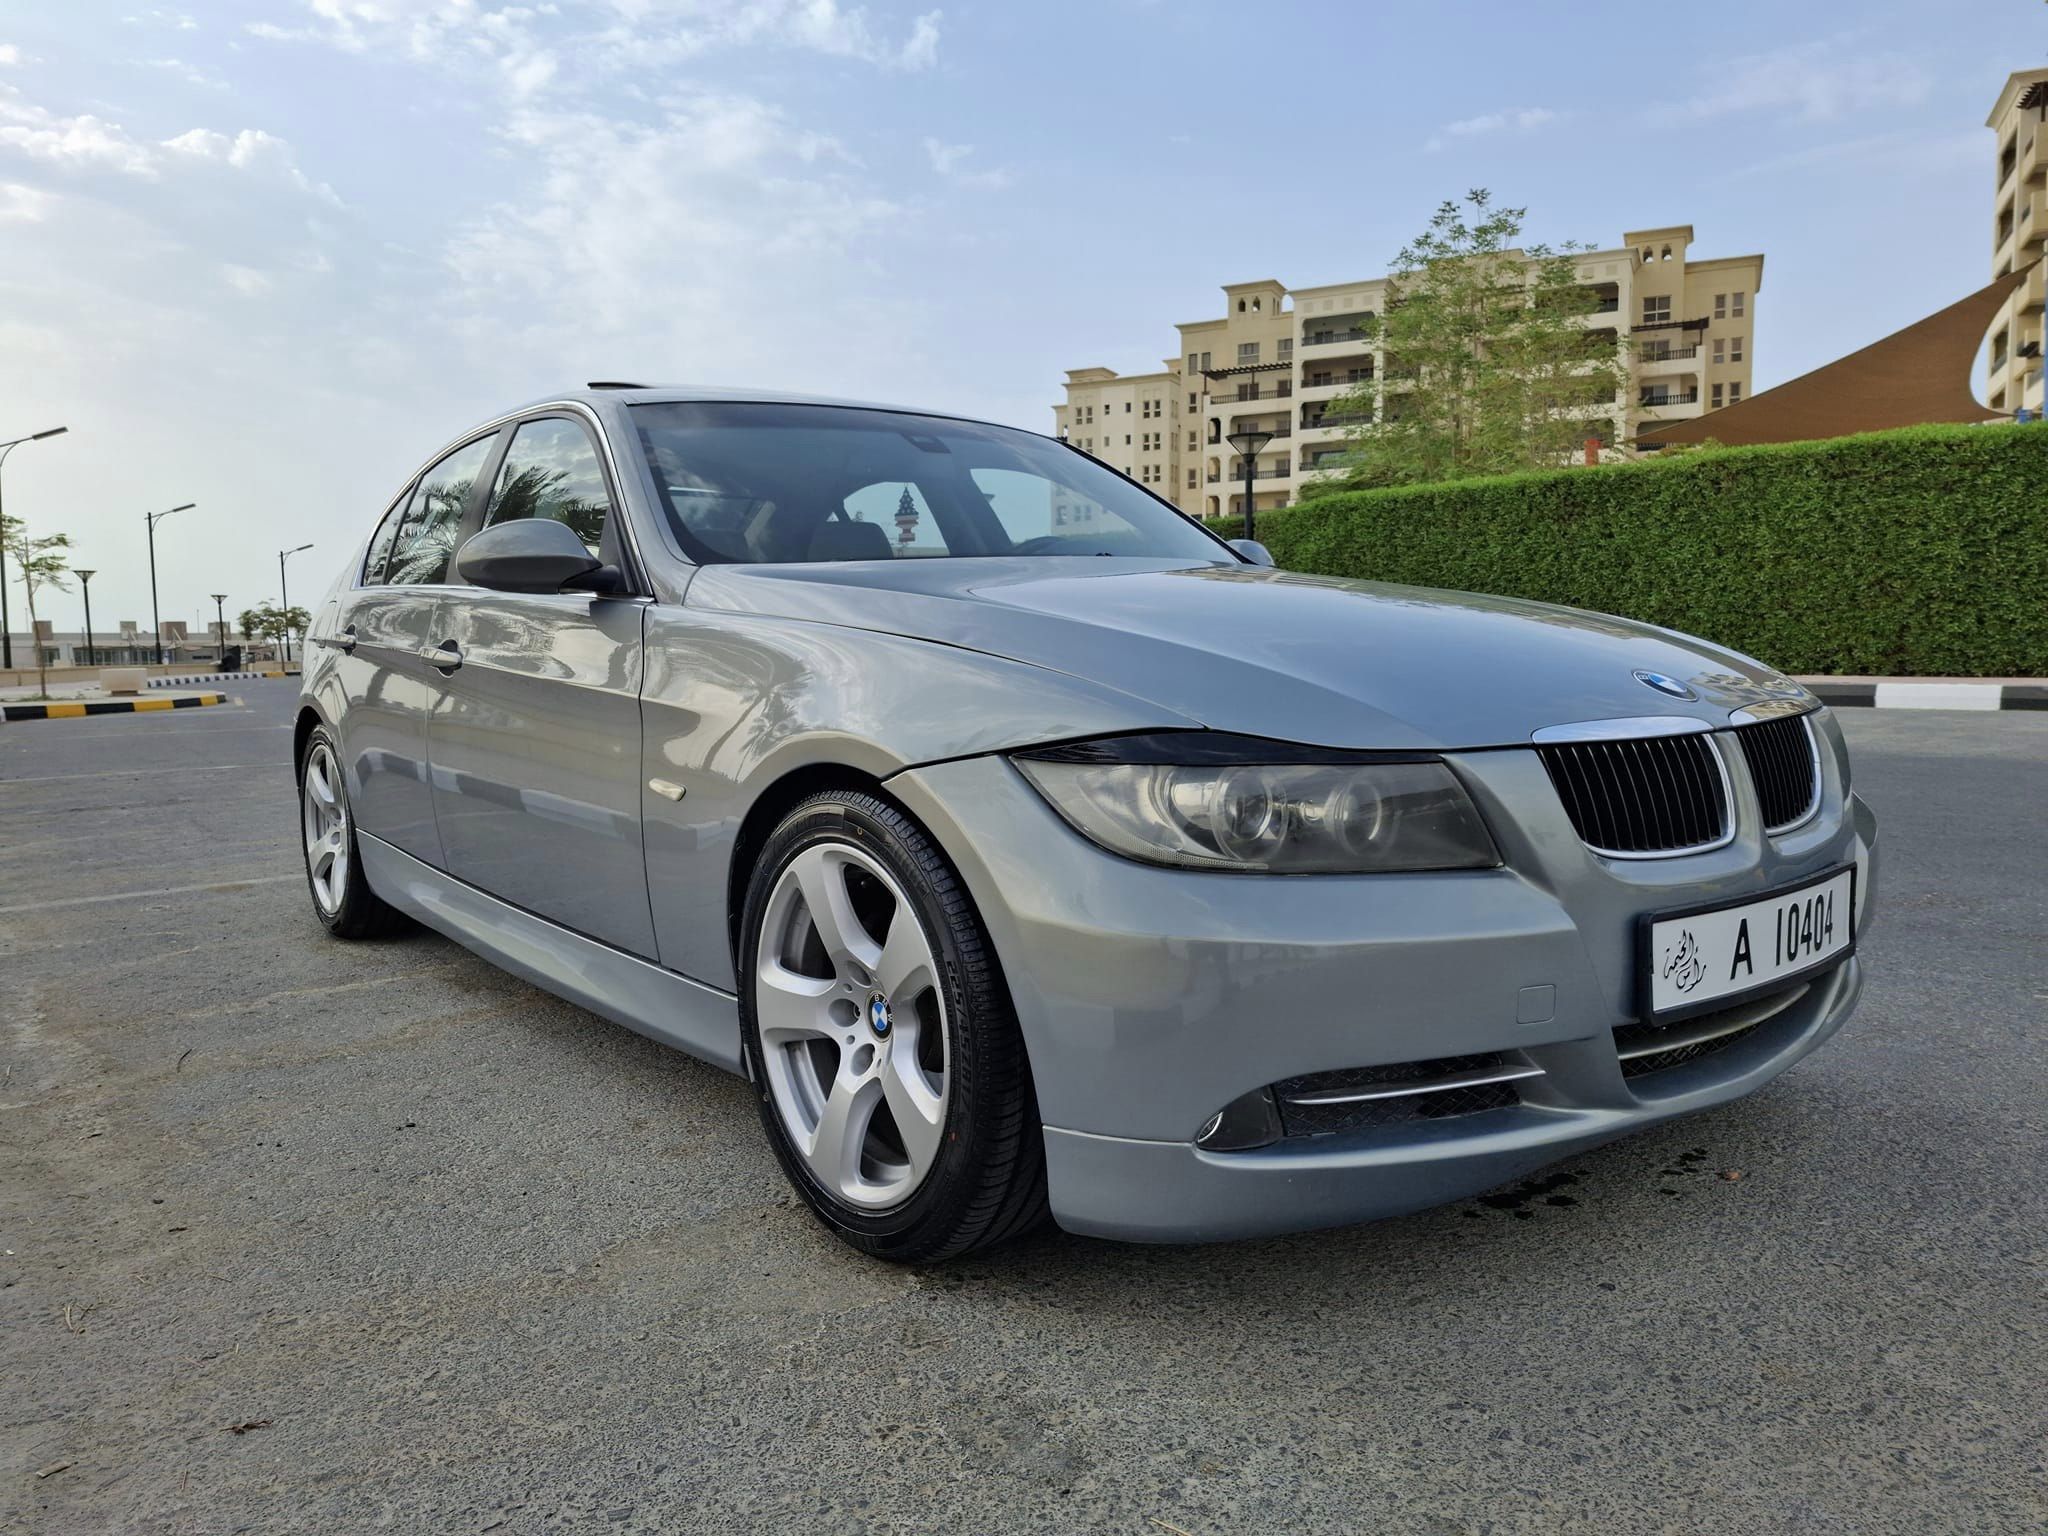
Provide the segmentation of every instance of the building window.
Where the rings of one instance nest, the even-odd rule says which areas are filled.
[[[1712,354],[1712,360],[1716,365],[1726,363],[1725,348],[1725,338],[1715,337],[1713,341]]]
[[[1737,291],[1731,294],[1731,314],[1735,317],[1743,317],[1745,313],[1745,302],[1746,294],[1742,291]]]
[[[1727,312],[1727,294],[1718,292],[1714,297],[1713,315],[1716,320],[1726,318]]]
[[[1668,295],[1658,297],[1645,297],[1642,302],[1643,316],[1643,323],[1647,325],[1669,323],[1671,316],[1671,300]]]
[[[1731,405],[1740,401],[1742,397],[1742,385],[1738,382],[1730,382],[1728,388],[1728,398]]]
[[[1277,352],[1279,360],[1284,361],[1291,360],[1293,347],[1293,338],[1280,338],[1277,343]]]
[[[1211,369],[1211,352],[1204,351],[1200,355],[1200,371],[1207,374]]]
[[[1127,399],[1124,403],[1124,410],[1125,414],[1129,414],[1131,411],[1131,402]]]
[[[1196,430],[1191,429],[1187,435],[1187,447],[1190,452],[1196,451],[1199,445],[1198,434]]]
[[[1199,406],[1199,396],[1198,392],[1191,392],[1188,397],[1188,409],[1192,412],[1198,410]]]
[[[1260,344],[1256,341],[1240,343],[1237,350],[1237,359],[1240,366],[1257,364],[1260,359]]]
[[[1187,370],[1191,374],[1198,370],[1198,355],[1193,353],[1187,354]]]
[[[1711,385],[1711,408],[1720,409],[1724,403],[1724,385],[1718,381]]]
[[[1730,361],[1734,363],[1742,363],[1744,356],[1744,338],[1740,335],[1735,335],[1729,338],[1729,349]]]
[[[1186,472],[1186,484],[1188,489],[1193,490],[1198,488],[1198,470],[1191,468]]]

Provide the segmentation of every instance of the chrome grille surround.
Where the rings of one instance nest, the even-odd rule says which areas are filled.
[[[1609,728],[1597,733],[1577,727],[1557,727],[1536,733],[1537,751],[1581,840],[1596,854],[1617,859],[1672,858],[1709,851],[1726,845],[1735,838],[1734,801],[1721,744],[1705,722],[1648,720],[1589,723]],[[1621,734],[1629,726],[1643,727],[1642,734]]]
[[[1762,813],[1765,831],[1774,835],[1791,831],[1806,823],[1819,811],[1822,789],[1820,751],[1810,712],[1739,724],[1732,733],[1741,748]]]

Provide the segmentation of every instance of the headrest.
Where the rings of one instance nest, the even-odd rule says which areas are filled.
[[[821,523],[812,535],[808,554],[812,561],[886,560],[894,557],[887,530],[875,523],[833,519]]]

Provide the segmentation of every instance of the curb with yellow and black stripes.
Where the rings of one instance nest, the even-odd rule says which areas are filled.
[[[145,698],[0,705],[0,721],[12,722],[143,712],[156,712],[223,704],[230,701],[226,694],[198,694],[167,698]]]

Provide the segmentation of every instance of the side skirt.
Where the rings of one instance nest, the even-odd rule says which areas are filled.
[[[737,1003],[733,994],[705,985],[564,928],[485,893],[358,829],[358,847],[371,888],[385,901],[511,973],[628,1028],[736,1074],[742,1072]]]

